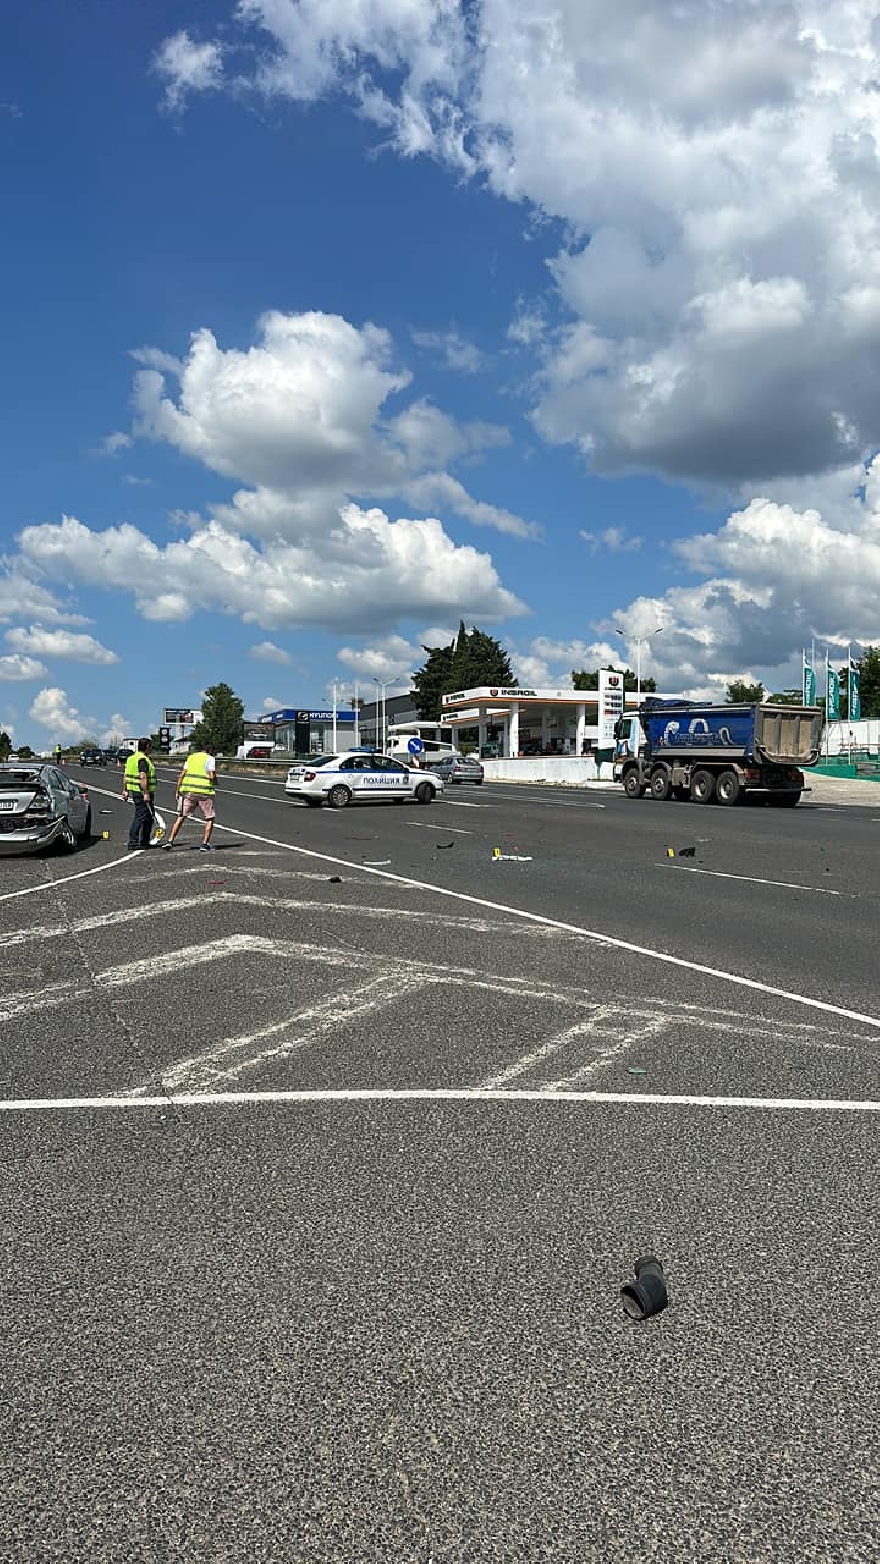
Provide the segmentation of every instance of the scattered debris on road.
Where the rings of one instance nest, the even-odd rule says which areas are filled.
[[[652,1254],[637,1259],[634,1266],[635,1281],[624,1285],[619,1291],[625,1313],[632,1319],[641,1321],[661,1312],[666,1308],[668,1301],[667,1291],[662,1262]]]

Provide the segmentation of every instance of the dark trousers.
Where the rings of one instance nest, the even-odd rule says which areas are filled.
[[[144,799],[141,794],[132,795],[134,800],[134,815],[130,828],[128,846],[133,847],[148,847],[153,829],[153,811],[151,803]]]

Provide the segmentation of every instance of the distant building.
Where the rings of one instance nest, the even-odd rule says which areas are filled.
[[[361,742],[381,748],[382,702],[378,700],[362,704],[360,712],[360,722]],[[419,716],[410,693],[386,698],[385,707],[386,726],[399,723],[419,722]]]
[[[274,734],[274,744],[286,750],[292,755],[314,753],[332,753],[334,746],[334,715],[331,708],[310,709],[299,707],[290,707],[267,713],[261,720],[260,726],[271,726]],[[350,709],[337,709],[335,723],[335,747],[339,750],[352,748],[355,743],[355,712]],[[246,723],[246,728],[257,724]]]

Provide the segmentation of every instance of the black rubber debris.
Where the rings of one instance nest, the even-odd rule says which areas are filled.
[[[620,1295],[625,1313],[632,1319],[641,1321],[661,1312],[667,1306],[668,1298],[662,1263],[655,1256],[649,1255],[638,1258],[634,1264],[635,1281],[624,1285],[621,1289]]]

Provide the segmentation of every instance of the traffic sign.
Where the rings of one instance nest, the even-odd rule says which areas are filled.
[[[424,747],[423,741],[419,737],[415,736],[409,739],[407,744],[408,752],[414,755],[418,755],[423,751]]]

